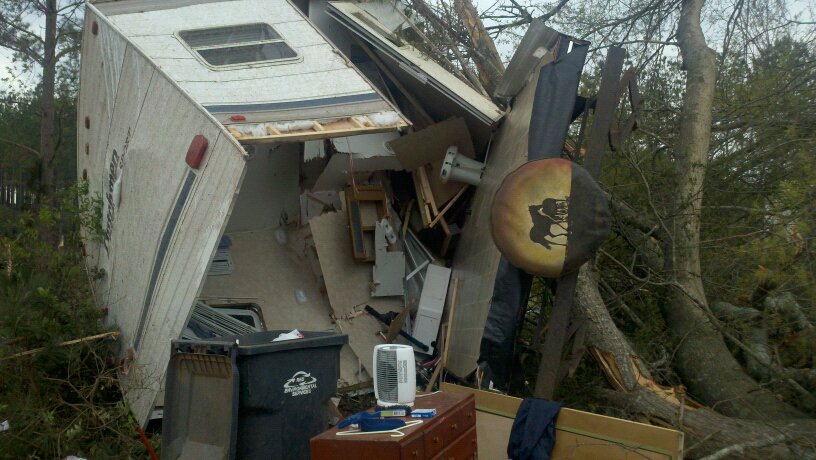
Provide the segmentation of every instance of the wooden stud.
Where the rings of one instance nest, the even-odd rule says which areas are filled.
[[[345,127],[341,129],[325,129],[325,131],[317,131],[313,130],[282,133],[265,136],[257,136],[241,135],[242,142],[249,143],[290,142],[301,142],[305,141],[327,139],[337,137],[345,137],[364,134],[369,134],[387,132],[392,132],[399,127],[409,126],[401,121],[399,124],[391,126],[379,126],[358,128],[356,127]],[[269,125],[267,125],[267,132],[269,133]]]
[[[444,257],[448,251],[452,240],[452,235],[447,223],[444,219],[440,220],[440,225],[445,235],[442,246],[440,252],[440,256]]]
[[[443,216],[461,196],[469,185],[465,184],[454,196],[454,197],[449,200],[447,204],[443,208],[430,223],[429,226],[431,228],[435,226]]]
[[[426,388],[427,393],[431,391],[443,367],[446,365],[447,361],[449,346],[451,338],[452,322],[454,315],[457,298],[459,282],[459,277],[454,277],[453,285],[451,295],[450,309],[448,313],[447,322],[443,352],[440,360],[437,364],[436,368],[433,373]]]
[[[423,166],[419,168],[418,167],[417,171],[420,178],[420,183],[422,187],[424,197],[433,212],[434,215],[438,215],[439,211],[435,202],[427,173],[425,166]]]
[[[317,121],[313,121],[313,129],[316,131],[325,131],[325,128]]]
[[[266,133],[272,136],[280,136],[281,132],[276,128],[275,128],[273,124],[269,123],[266,126]]]
[[[244,136],[241,132],[234,128],[228,126],[227,129],[232,136],[237,139],[244,137]]]
[[[412,177],[414,184],[418,201],[417,203],[419,211],[424,227],[428,227],[431,220],[430,210],[423,194],[423,189],[420,182],[419,174],[416,171],[412,172]]]

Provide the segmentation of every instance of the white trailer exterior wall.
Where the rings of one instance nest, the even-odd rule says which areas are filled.
[[[103,224],[108,236],[101,243],[85,238],[90,263],[104,270],[105,275],[95,286],[100,305],[110,308],[108,320],[122,331],[120,351],[123,367],[122,380],[128,401],[139,423],[146,422],[163,379],[170,352],[169,341],[178,338],[188,316],[242,180],[246,164],[244,151],[220,124],[109,23],[94,7],[89,5],[85,17],[85,30],[83,39],[78,137],[78,166],[81,176],[87,177],[90,191],[103,197]],[[209,146],[199,169],[193,169],[184,162],[188,147],[196,134],[208,138]]]

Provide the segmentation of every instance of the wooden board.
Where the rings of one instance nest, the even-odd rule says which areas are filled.
[[[562,407],[556,425],[556,440],[551,459],[593,459],[602,458],[612,460],[638,458],[673,460],[682,459],[684,435],[679,431]],[[474,394],[476,398],[477,418],[477,426],[480,442],[480,457],[493,459],[506,458],[506,448],[513,420],[523,399],[446,383],[441,383],[441,391]],[[483,445],[487,448],[483,453]]]
[[[480,186],[476,187],[470,206],[472,213],[463,226],[453,263],[454,275],[459,277],[462,281],[459,305],[452,321],[452,333],[448,369],[456,375],[464,377],[476,369],[480,346],[489,309],[498,267],[501,256],[492,239],[490,224],[490,210],[495,193],[505,176],[510,172],[527,161],[527,148],[529,125],[536,84],[536,79],[523,88],[517,97],[514,105],[496,134],[486,165]]]
[[[393,150],[398,159],[405,169],[412,170],[444,157],[447,149],[451,145],[457,145],[461,154],[473,159],[475,155],[470,133],[463,118],[455,117],[401,137],[388,142],[389,147]]]

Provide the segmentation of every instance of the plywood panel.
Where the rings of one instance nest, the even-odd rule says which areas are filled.
[[[461,280],[458,303],[452,323],[452,330],[448,364],[448,369],[455,374],[463,377],[469,374],[476,368],[481,341],[493,291],[500,255],[492,239],[490,227],[490,208],[493,197],[505,175],[527,161],[528,130],[536,84],[534,80],[520,92],[512,109],[499,128],[492,149],[489,153],[481,184],[477,187],[470,207],[472,214],[465,223],[453,263],[454,276]]]
[[[377,333],[387,328],[363,310],[365,305],[370,305],[382,314],[391,311],[401,312],[404,300],[400,297],[385,297],[371,298],[370,287],[373,265],[368,263],[357,263],[352,259],[351,242],[347,226],[348,218],[345,212],[330,212],[309,221],[325,284],[325,288],[338,326],[342,332],[349,335],[349,345],[359,358],[369,375],[373,375],[373,346],[384,342]]]

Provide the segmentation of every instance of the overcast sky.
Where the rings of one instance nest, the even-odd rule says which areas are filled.
[[[33,72],[24,72],[12,65],[10,52],[4,48],[0,47],[0,92],[11,89],[15,89],[20,86],[29,87],[35,86],[40,77],[40,71]],[[790,11],[793,15],[800,14],[808,17],[812,17],[814,8],[816,8],[816,0],[785,0]],[[503,58],[507,59],[512,52],[511,45],[501,42],[497,45]],[[473,0],[480,11],[491,7],[498,0]],[[576,4],[582,1],[589,5],[599,2],[596,0],[571,0]],[[523,0],[518,3],[527,4],[535,4],[535,2],[530,0]],[[576,33],[576,31],[563,30],[564,33]],[[540,2],[543,4],[554,3],[547,0]]]

